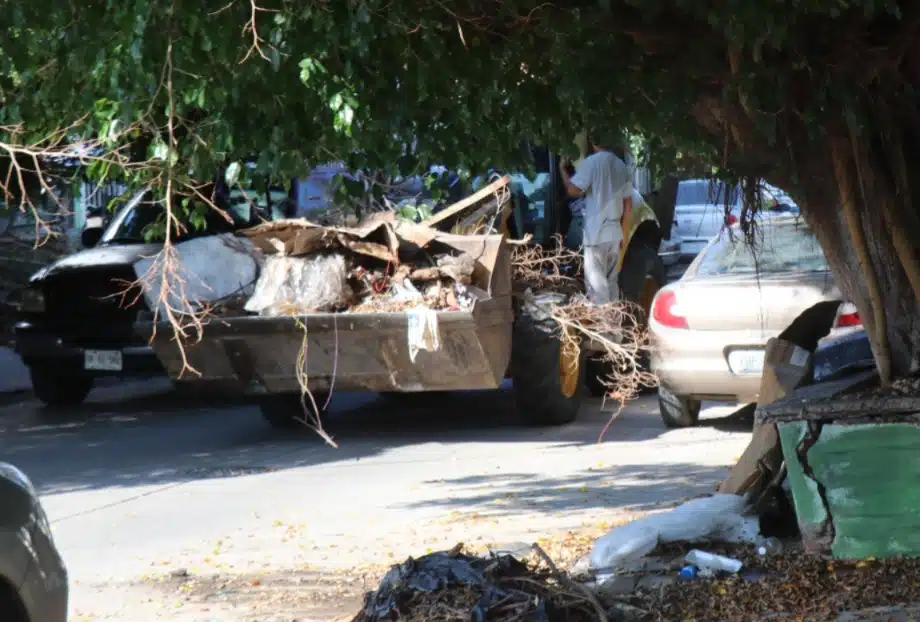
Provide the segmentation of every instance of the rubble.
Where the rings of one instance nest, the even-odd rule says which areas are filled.
[[[394,214],[377,213],[357,227],[326,227],[304,220],[285,220],[268,223],[244,232],[256,248],[267,256],[253,295],[245,310],[267,316],[296,315],[312,312],[371,313],[402,312],[421,307],[436,311],[469,311],[477,299],[488,297],[486,289],[474,286],[477,259],[470,253],[451,245],[446,235],[428,227],[398,220]]]

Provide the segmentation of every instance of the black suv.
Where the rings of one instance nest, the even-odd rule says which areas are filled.
[[[163,242],[149,241],[149,231],[165,218],[165,207],[146,189],[131,195],[113,217],[89,217],[82,236],[85,249],[42,268],[30,278],[28,286],[12,294],[8,302],[16,317],[12,330],[13,347],[30,371],[34,394],[47,405],[56,407],[75,406],[84,401],[98,376],[149,377],[166,373],[151,347],[135,333],[134,326],[138,313],[148,308],[136,282],[134,263],[144,257],[151,257],[161,250]],[[224,211],[234,219],[230,223],[213,209],[203,210],[207,225],[197,228],[188,224],[177,240],[236,231],[257,224],[259,216],[253,204],[244,202],[226,202]]]

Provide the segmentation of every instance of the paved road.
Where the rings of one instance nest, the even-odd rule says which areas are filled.
[[[72,573],[74,620],[110,605],[124,620],[127,605],[110,594],[101,604],[94,587],[184,569],[194,573],[247,573],[283,568],[333,569],[390,561],[458,542],[529,541],[539,536],[604,521],[710,490],[749,441],[749,423],[728,418],[708,419],[697,429],[668,431],[661,424],[653,397],[640,398],[621,414],[599,444],[596,438],[608,416],[592,401],[575,424],[554,429],[526,429],[515,423],[509,392],[465,394],[411,406],[395,406],[372,395],[339,395],[326,425],[341,447],[327,447],[313,433],[285,434],[267,428],[252,405],[221,402],[206,396],[194,401],[174,395],[162,384],[151,382],[101,390],[82,413],[54,421],[34,402],[0,409],[1,456],[27,471],[41,491],[57,540]]]

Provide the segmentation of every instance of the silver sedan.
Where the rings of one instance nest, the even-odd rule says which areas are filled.
[[[761,223],[753,248],[743,240],[737,227],[727,229],[710,241],[693,262],[680,280],[661,289],[654,300],[649,324],[652,346],[652,368],[659,376],[659,401],[662,418],[670,428],[697,424],[702,400],[755,402],[758,397],[767,340],[779,334],[801,313],[818,302],[840,299],[841,295],[831,276],[822,249],[802,220],[796,217],[784,217]],[[861,329],[861,322],[853,305],[844,302],[839,308],[836,324],[828,338]]]

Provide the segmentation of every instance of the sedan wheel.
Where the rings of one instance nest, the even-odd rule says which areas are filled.
[[[701,409],[701,401],[674,395],[667,391],[659,388],[658,397],[660,414],[665,425],[669,428],[676,428],[691,427],[697,425]]]

